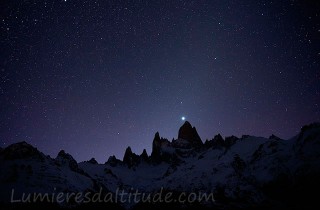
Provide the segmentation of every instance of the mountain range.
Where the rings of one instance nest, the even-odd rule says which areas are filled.
[[[145,149],[140,155],[134,153],[128,146],[121,161],[112,155],[105,164],[100,164],[93,158],[87,161],[78,163],[72,156],[62,149],[55,158],[44,154],[31,145],[25,142],[16,143],[0,149],[0,203],[1,209],[15,209],[28,207],[65,208],[83,209],[89,207],[109,207],[121,209],[160,209],[170,207],[186,209],[200,208],[211,209],[312,209],[317,205],[317,191],[320,186],[320,123],[315,123],[302,127],[300,132],[296,136],[285,140],[272,135],[268,138],[245,135],[241,137],[232,136],[223,138],[219,133],[210,140],[202,141],[195,127],[186,121],[180,128],[178,132],[178,138],[171,141],[161,137],[159,133],[155,134],[152,144],[152,151],[149,156]],[[165,197],[169,192],[172,198],[169,202],[162,200],[144,202],[142,198],[145,195]],[[107,202],[94,200],[96,195],[110,198]],[[48,195],[40,203],[39,198],[34,200],[34,195]],[[138,200],[128,199],[135,192],[139,192]],[[208,195],[211,199],[205,200],[198,199],[197,195]],[[126,199],[119,201],[119,192],[127,195]],[[63,201],[59,202],[55,197],[60,193]],[[77,193],[81,193],[81,203],[76,199]],[[179,199],[182,194],[185,198],[182,203]]]

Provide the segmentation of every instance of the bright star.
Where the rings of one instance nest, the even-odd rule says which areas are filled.
[[[182,121],[185,121],[186,118],[183,116],[181,118]]]

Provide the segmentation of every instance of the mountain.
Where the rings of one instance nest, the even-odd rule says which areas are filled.
[[[196,128],[191,125],[187,120],[180,128],[178,134],[178,139],[182,140],[186,140],[190,145],[195,146],[200,146],[202,145],[202,141],[200,137],[197,132]]]
[[[17,200],[21,199],[24,193],[47,193],[52,196],[61,193],[63,198],[67,198],[70,193],[82,193],[81,197],[93,201],[96,195],[108,196],[113,197],[107,202],[77,202],[75,194],[67,201],[49,203],[58,207],[88,208],[100,204],[106,207],[131,209],[158,208],[182,208],[235,209],[307,209],[317,205],[317,194],[313,192],[320,187],[320,123],[314,123],[303,127],[299,133],[291,139],[283,140],[273,135],[267,138],[244,135],[240,138],[233,136],[223,138],[219,133],[211,140],[207,140],[203,143],[195,128],[189,122],[185,122],[179,130],[177,139],[170,141],[160,136],[159,132],[156,133],[152,143],[152,152],[150,157],[144,149],[141,155],[135,154],[128,146],[122,161],[111,155],[105,164],[99,164],[93,159],[79,163],[69,154],[61,150],[55,159],[43,154],[36,148],[25,142],[13,144],[0,150],[0,206],[11,208],[25,207],[31,204],[10,203],[10,198]],[[169,202],[140,202],[144,195],[157,196],[162,198],[170,194],[173,199]],[[181,195],[192,198],[189,202],[180,202]],[[135,192],[139,192],[138,200],[128,198]],[[126,199],[119,201],[120,196],[119,192],[126,193]],[[202,195],[213,196],[206,200],[197,199]]]

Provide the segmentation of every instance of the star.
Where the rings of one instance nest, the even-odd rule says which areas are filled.
[[[15,12],[15,4],[10,1],[1,5],[0,27],[4,30],[6,38],[0,41],[1,62],[6,65],[0,67],[0,147],[24,140],[47,150],[51,156],[56,156],[57,150],[62,149],[69,151],[83,151],[73,155],[79,162],[94,157],[103,163],[109,155],[123,156],[123,148],[131,146],[138,151],[145,149],[151,151],[150,138],[155,130],[160,131],[162,137],[169,137],[176,132],[179,125],[188,121],[200,130],[201,137],[210,139],[218,132],[230,135],[248,133],[269,136],[269,129],[274,129],[274,133],[289,139],[305,122],[320,121],[318,74],[320,53],[313,40],[313,33],[320,34],[317,19],[317,11],[309,11],[308,6],[304,7],[285,1],[279,1],[261,7],[253,1],[248,1],[243,9],[243,15],[239,16],[235,7],[216,7],[214,1],[198,2],[196,11],[193,5],[178,1],[172,7],[170,1],[164,1],[163,5],[166,10],[151,12],[150,8],[157,8],[157,2],[131,4],[126,1],[114,1],[112,5],[68,0],[59,0],[57,4],[48,5],[48,1],[36,1],[31,5],[26,4],[24,9],[34,11],[22,15]],[[296,23],[283,17],[282,11],[278,8],[290,8],[285,14],[296,17]],[[279,25],[285,25],[274,40],[266,30],[277,31]],[[274,20],[259,24],[261,19],[273,14]],[[71,34],[60,25],[64,23],[71,25]],[[34,69],[37,74],[31,74],[25,69]],[[87,144],[92,145],[93,155],[87,148]],[[260,123],[255,123],[251,120],[263,118]],[[47,43],[38,42],[40,36]],[[15,113],[19,113],[19,121],[14,117]],[[54,11],[63,9],[63,15]],[[297,12],[308,16],[296,16]],[[296,112],[303,117],[299,118],[295,117]],[[65,43],[57,48],[56,43]],[[218,130],[209,129],[217,125]],[[286,101],[295,102],[288,105]],[[262,40],[270,40],[266,44]],[[253,43],[260,44],[256,48]],[[41,108],[40,115],[37,107]],[[55,142],[57,132],[59,136]],[[67,140],[74,143],[67,144]],[[306,108],[305,101],[309,102]]]

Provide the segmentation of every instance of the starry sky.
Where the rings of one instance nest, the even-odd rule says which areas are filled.
[[[202,140],[210,139],[219,132],[224,136],[248,134],[267,137],[274,134],[282,138],[293,137],[303,125],[320,120],[320,2],[287,0],[279,1],[193,0],[189,1],[175,0],[85,0],[1,0],[0,8],[0,146],[5,147],[11,143],[26,141],[54,158],[61,149],[67,150],[78,162],[94,157],[103,164],[111,154],[122,159],[126,147],[130,146],[135,153],[140,154],[145,147],[150,154],[155,131],[167,139],[177,138],[178,129],[183,123],[182,117],[196,127]]]

